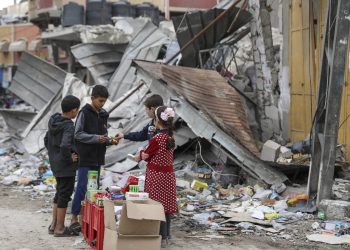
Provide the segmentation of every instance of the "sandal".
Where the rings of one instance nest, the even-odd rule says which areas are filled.
[[[54,237],[69,237],[78,236],[80,235],[75,232],[71,230],[67,227],[66,226],[63,233],[54,233]]]
[[[81,226],[79,222],[75,222],[69,226],[69,229],[74,232],[79,233],[81,232]]]
[[[51,229],[51,225],[49,225],[48,230],[48,234],[53,235],[54,234],[54,230]]]

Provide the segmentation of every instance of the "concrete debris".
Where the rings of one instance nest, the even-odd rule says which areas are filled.
[[[326,218],[332,220],[341,220],[345,218],[349,218],[350,216],[350,202],[348,201],[334,200],[322,200],[319,205],[319,210],[324,211],[325,215],[326,213]]]
[[[332,188],[332,192],[334,197],[339,200],[348,201],[350,201],[350,182],[349,180],[339,179],[336,178],[334,181]]]
[[[338,237],[339,236],[331,235],[325,233],[323,234],[312,234],[307,236],[307,239],[311,241],[320,242],[333,245],[350,244],[350,235],[346,235]]]
[[[79,32],[82,43],[96,43],[119,44],[127,44],[131,39],[133,32],[133,27],[127,22],[123,22],[125,28],[121,25],[112,26],[112,25],[88,26],[81,26],[79,25],[74,27],[75,32]],[[122,22],[125,20],[121,21]]]
[[[275,162],[279,156],[281,144],[280,146],[279,144],[274,142],[274,141],[269,140],[264,143],[260,158],[265,161],[271,162]]]

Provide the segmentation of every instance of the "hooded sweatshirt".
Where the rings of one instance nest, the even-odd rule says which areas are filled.
[[[71,156],[73,152],[76,152],[74,144],[74,124],[72,120],[64,117],[61,114],[57,113],[52,115],[49,121],[48,126],[48,131],[45,137],[45,145],[48,150],[50,165],[55,177],[71,177],[76,175],[77,165],[76,163],[73,163]]]

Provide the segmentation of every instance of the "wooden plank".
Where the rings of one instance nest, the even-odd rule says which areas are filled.
[[[310,1],[291,1],[290,30],[289,58],[290,70],[290,84],[291,102],[289,116],[289,134],[292,141],[296,141],[304,139],[310,134],[313,114],[315,110],[315,95],[314,72],[313,53],[311,48],[313,32],[313,26],[310,26],[310,20],[311,16],[310,7]]]

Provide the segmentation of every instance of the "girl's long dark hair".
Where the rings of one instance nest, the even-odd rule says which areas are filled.
[[[166,106],[162,106],[157,108],[157,114],[156,114],[159,121],[167,130],[167,135],[168,135],[166,143],[166,148],[167,150],[174,149],[175,147],[174,133],[173,122],[174,118],[169,116],[167,121],[164,121],[161,117],[161,113],[165,111],[168,107]]]

